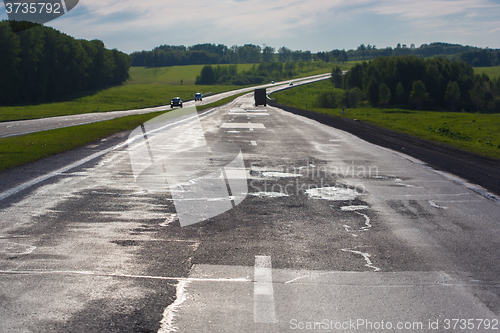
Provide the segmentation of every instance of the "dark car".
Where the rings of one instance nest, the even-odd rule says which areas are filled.
[[[202,101],[202,94],[200,93],[196,93],[194,97],[194,100],[197,101]]]
[[[178,97],[176,97],[172,99],[170,104],[171,106],[172,109],[174,106],[178,106],[182,108],[183,101]]]

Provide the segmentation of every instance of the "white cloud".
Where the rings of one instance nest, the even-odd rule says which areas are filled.
[[[489,0],[477,0],[473,1],[467,0],[422,0],[418,1],[410,0],[400,0],[396,1],[390,0],[382,0],[371,9],[377,14],[394,15],[400,15],[406,18],[431,18],[457,14],[476,14],[475,11],[487,8],[490,9],[496,8],[498,10],[500,7],[498,4],[493,3]]]
[[[83,0],[69,14],[51,22],[50,25],[77,38],[102,39],[108,47],[116,47],[126,52],[151,48],[163,44],[178,44],[191,45],[205,42],[241,45],[247,43],[259,44],[264,43],[277,47],[285,45],[294,48],[323,50],[355,47],[361,43],[382,45],[390,45],[395,41],[409,43],[421,41],[426,43],[436,41],[465,43],[471,45],[499,47],[500,5],[492,0],[311,0],[184,0],[144,0],[140,1],[124,0]]]

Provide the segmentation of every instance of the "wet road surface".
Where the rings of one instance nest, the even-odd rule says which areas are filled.
[[[500,205],[410,157],[367,143],[352,135],[270,106],[253,107],[253,96],[246,95],[225,106],[206,113],[199,118],[208,147],[221,141],[236,143],[243,154],[248,195],[233,208],[202,222],[180,227],[174,197],[170,190],[148,190],[136,183],[127,142],[129,132],[121,133],[80,149],[1,173],[0,200],[0,332],[273,332],[318,331],[478,332],[499,330]],[[224,174],[230,191],[232,175]]]

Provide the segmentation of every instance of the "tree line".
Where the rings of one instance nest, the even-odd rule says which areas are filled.
[[[16,33],[12,31],[11,25],[24,24],[20,22],[2,20],[0,24],[0,85],[0,105],[19,103],[37,103],[57,101],[68,95],[86,90],[97,89],[107,86],[121,84],[129,78],[129,70],[131,62],[130,56],[115,49],[111,50],[106,49],[102,41],[96,40],[77,40],[52,28],[40,25],[33,28]]]
[[[466,63],[475,67],[483,67],[500,66],[500,50],[481,49],[479,50],[473,50],[461,53],[458,59]]]
[[[441,109],[475,111],[485,110],[490,111],[500,111],[500,77],[491,80],[486,74],[475,75],[472,66],[463,62],[449,60],[441,57],[431,58],[423,58],[411,55],[407,56],[379,57],[371,61],[357,64],[347,73],[343,75],[338,67],[334,68],[332,75],[332,84],[337,88],[342,88],[346,90],[340,100],[334,92],[328,92],[319,97],[318,103],[324,107],[337,107],[341,105],[354,108],[360,100],[365,100],[373,106],[384,106],[391,105],[422,109]]]
[[[382,56],[394,56],[413,55],[426,58],[430,57],[441,56],[462,61],[474,66],[493,66],[500,65],[500,50],[483,49],[470,46],[463,46],[458,44],[440,43],[423,44],[419,47],[398,43],[395,48],[389,47],[379,49],[374,45],[366,45],[362,44],[353,50],[334,50],[327,52],[310,53],[312,51],[292,50],[284,46],[277,49],[268,45],[261,46],[250,44],[228,47],[222,44],[199,44],[188,47],[182,45],[178,46],[164,45],[157,47],[150,51],[135,52],[131,54],[132,66],[139,66],[154,67],[197,64],[220,64],[289,62],[304,62],[315,61],[340,63],[356,60],[369,60]]]
[[[253,64],[249,70],[238,73],[236,64],[223,66],[219,65],[216,66],[208,65],[203,66],[200,74],[196,79],[195,84],[206,85],[222,84],[235,85],[246,85],[268,83],[274,81],[283,80],[291,78],[300,71],[308,70],[319,67],[321,65],[310,62],[307,63],[301,61],[297,62],[288,62],[286,63],[276,62]]]

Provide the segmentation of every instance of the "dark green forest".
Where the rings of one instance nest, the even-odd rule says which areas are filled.
[[[282,63],[278,62],[266,63],[262,62],[258,64],[254,64],[250,70],[239,73],[237,71],[237,65],[221,66],[204,65],[200,74],[196,79],[195,84],[206,85],[220,84],[237,85],[246,85],[267,83],[272,81],[292,78],[294,74],[297,74],[297,69],[301,70],[305,67],[305,62],[294,62]]]
[[[347,73],[343,77],[339,68],[333,69],[332,84],[338,88],[342,87],[345,91],[342,100],[337,100],[334,95],[321,97],[323,107],[338,107],[342,105],[349,107],[355,107],[358,102],[364,99],[373,106],[382,106],[393,105],[420,109],[424,108],[437,110],[448,109],[452,111],[500,111],[500,76],[492,80],[486,75],[475,75],[472,66],[463,62],[449,60],[442,57],[424,58],[409,55],[407,56],[379,57],[371,61],[357,64]]]
[[[130,56],[115,49],[111,50],[106,49],[102,41],[96,40],[77,40],[50,27],[39,26],[16,33],[12,32],[11,25],[17,23],[5,20],[0,22],[0,85],[0,105],[20,103],[41,103],[62,100],[64,96],[87,90],[96,89],[111,85],[121,84],[129,78],[129,70],[131,62]]]
[[[485,49],[469,46],[463,46],[458,44],[440,43],[423,44],[419,47],[398,44],[395,48],[390,47],[379,49],[374,46],[361,44],[356,50],[334,50],[327,52],[310,53],[310,51],[292,50],[284,46],[278,49],[268,46],[261,47],[257,45],[247,44],[240,46],[235,45],[231,47],[221,44],[216,45],[207,43],[187,47],[182,45],[178,46],[164,45],[157,47],[150,51],[135,52],[131,54],[132,66],[158,67],[167,66],[197,64],[221,64],[291,62],[309,61],[340,62],[363,60],[369,60],[382,56],[395,56],[412,55],[425,58],[430,57],[441,56],[451,60],[457,60],[465,62],[473,66],[500,66],[500,50]]]

